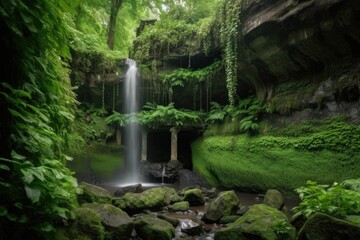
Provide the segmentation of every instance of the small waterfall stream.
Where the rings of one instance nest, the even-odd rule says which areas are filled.
[[[124,113],[131,115],[130,119],[130,123],[125,127],[125,135],[124,133],[126,149],[127,147],[125,158],[126,170],[126,182],[135,183],[139,181],[138,164],[140,160],[140,127],[135,113],[139,111],[139,72],[135,61],[131,59],[127,59],[125,63],[129,66],[125,76],[124,85]]]

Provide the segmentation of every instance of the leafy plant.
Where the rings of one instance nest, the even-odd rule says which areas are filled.
[[[210,102],[211,106],[210,110],[208,114],[208,117],[206,118],[206,122],[209,122],[213,124],[216,122],[219,122],[224,120],[227,114],[227,112],[225,108],[224,108],[219,104],[215,102]]]
[[[144,107],[145,110],[139,114],[139,119],[140,123],[147,126],[151,128],[155,128],[161,126],[172,126],[179,127],[188,124],[200,124],[200,117],[198,113],[193,111],[185,110],[179,110],[174,107],[174,103],[170,103],[168,106],[156,105],[148,103]]]
[[[347,215],[358,215],[360,212],[360,193],[351,190],[347,190],[342,186],[335,182],[332,186],[326,185],[318,185],[316,182],[308,181],[306,187],[300,187],[295,190],[299,195],[300,199],[302,200],[299,206],[293,208],[293,212],[302,214],[307,218],[317,212],[323,213],[339,218],[345,219]]]
[[[287,221],[283,220],[280,220],[272,227],[277,236],[279,240],[287,240],[288,238],[288,234],[291,229],[290,225]]]
[[[114,111],[112,115],[111,115],[105,119],[106,123],[109,124],[116,125],[118,127],[124,127],[128,121],[126,115],[122,114],[118,112]]]

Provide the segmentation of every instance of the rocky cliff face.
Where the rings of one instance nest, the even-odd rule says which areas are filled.
[[[320,81],[328,80],[326,74],[330,75],[329,71],[340,63],[348,62],[352,59],[359,57],[360,49],[360,2],[355,0],[329,0],[325,1],[317,0],[257,0],[253,1],[243,0],[240,15],[241,25],[239,30],[242,34],[242,47],[240,55],[239,74],[240,80],[251,85],[256,89],[259,98],[270,101],[276,92],[276,87],[280,84],[291,80],[302,81],[314,74],[319,74],[311,81]],[[357,88],[359,88],[359,80],[356,80]]]

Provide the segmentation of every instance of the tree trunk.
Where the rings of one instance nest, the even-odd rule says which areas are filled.
[[[110,50],[113,50],[114,48],[115,35],[116,25],[116,20],[118,11],[123,1],[124,0],[113,0],[111,1],[112,3],[111,8],[109,25],[108,38],[107,43]]]

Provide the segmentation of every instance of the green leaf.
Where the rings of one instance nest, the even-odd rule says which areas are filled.
[[[0,170],[3,170],[10,171],[10,169],[7,165],[1,164],[0,165]]]
[[[17,215],[16,215],[12,213],[8,213],[6,216],[9,220],[13,222],[17,221],[18,218]]]
[[[2,205],[0,205],[0,215],[1,217],[6,216],[8,212],[6,207]]]
[[[11,156],[12,158],[18,160],[23,160],[27,157],[21,155],[17,153],[13,150],[12,149]]]
[[[23,223],[27,223],[29,220],[29,218],[25,215],[21,215],[19,219],[18,218],[18,222]]]
[[[31,203],[35,203],[39,201],[41,195],[41,191],[40,190],[35,188],[31,188],[27,186],[25,186],[25,190],[28,198],[33,202]]]
[[[41,231],[46,232],[54,232],[55,230],[55,229],[52,224],[48,223],[50,222],[44,222],[46,223],[42,223],[40,227]]]

